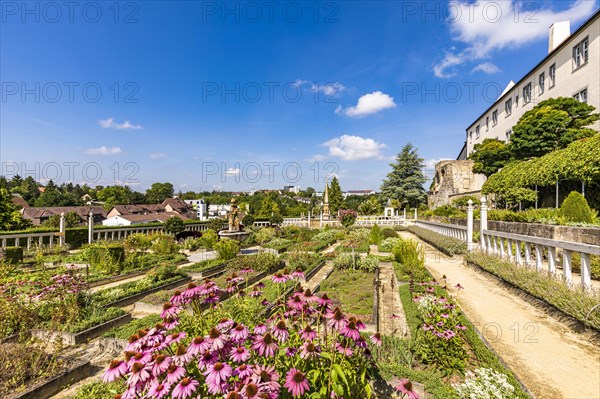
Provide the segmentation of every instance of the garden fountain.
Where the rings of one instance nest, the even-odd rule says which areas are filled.
[[[219,238],[224,238],[236,240],[239,242],[243,242],[250,234],[250,232],[244,232],[240,222],[240,216],[236,198],[231,198],[231,207],[228,213],[228,228],[218,232]]]

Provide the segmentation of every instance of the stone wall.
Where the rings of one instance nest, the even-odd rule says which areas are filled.
[[[563,241],[574,242],[595,245],[600,245],[600,228],[594,227],[561,226],[536,223],[508,222],[488,220],[488,229],[503,232],[545,238]],[[429,220],[437,222],[456,224],[466,226],[466,219],[451,219],[436,217],[430,217]],[[480,231],[480,220],[474,220],[474,232]]]
[[[485,176],[473,173],[472,168],[475,161],[467,160],[445,160],[438,162],[435,166],[435,175],[428,197],[428,203],[430,208],[436,208],[450,203],[450,197],[457,198],[462,195],[473,194],[478,194],[485,179]]]

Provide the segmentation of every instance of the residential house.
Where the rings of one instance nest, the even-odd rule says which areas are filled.
[[[21,213],[23,217],[30,220],[33,225],[40,225],[54,215],[64,213],[74,212],[79,216],[80,220],[79,225],[85,225],[88,221],[90,211],[92,211],[95,224],[100,223],[107,218],[107,213],[102,206],[64,206],[62,207],[29,207],[21,209]]]

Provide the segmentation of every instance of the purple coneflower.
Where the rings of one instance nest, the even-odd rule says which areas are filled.
[[[313,330],[310,326],[311,325],[307,325],[302,331],[301,334],[301,338],[306,341],[311,341],[317,337],[317,332]]]
[[[278,348],[277,344],[273,338],[270,333],[265,333],[264,335],[256,337],[254,342],[252,346],[252,349],[256,350],[260,356],[270,357],[274,356],[275,352]]]
[[[168,316],[172,316],[178,314],[181,309],[180,307],[175,305],[170,302],[166,302],[165,304],[164,302],[162,313],[161,311],[160,317],[164,319]]]
[[[439,327],[442,327],[444,324],[444,322],[442,321],[438,322],[435,324]]]
[[[253,373],[253,371],[251,367],[245,364],[242,364],[234,370],[233,375],[238,376],[241,381],[243,381]]]
[[[204,302],[206,304],[215,304],[219,302],[219,296],[215,293],[211,292],[205,297]]]
[[[165,355],[164,354],[160,354],[156,356],[155,355],[154,361],[152,365],[152,374],[154,375],[158,375],[163,373],[167,370],[171,363],[171,359]]]
[[[178,325],[180,324],[178,319],[176,317],[168,316],[168,317],[164,319],[162,324],[166,330],[170,330],[174,328]]]
[[[237,324],[232,330],[231,328],[230,334],[233,339],[237,341],[243,341],[248,337],[249,333],[248,329],[242,324]]]
[[[468,328],[462,325],[457,325],[456,328],[464,331],[465,330]]]
[[[286,381],[284,385],[292,395],[293,397],[302,396],[305,392],[309,390],[309,386],[308,381],[304,373],[295,368],[291,368],[286,375]]]
[[[340,333],[344,336],[349,338],[353,340],[358,340],[360,337],[360,333],[356,326],[356,322],[355,321],[351,321],[345,325],[340,331]]]
[[[209,366],[214,364],[218,361],[218,357],[215,352],[213,352],[206,350],[200,357],[198,361],[198,366],[201,370],[205,369]]]
[[[266,366],[258,365],[254,370],[250,380],[261,387],[265,387],[273,391],[278,391],[280,388],[279,379],[279,375],[273,366]]]
[[[381,347],[382,343],[382,338],[380,333],[376,333],[370,336],[370,338],[371,342],[375,345],[379,347]]]
[[[168,345],[175,343],[178,343],[187,336],[186,332],[177,332],[179,333],[174,333],[167,336],[165,340],[165,343]]]
[[[353,352],[353,351],[348,345],[344,345],[340,342],[336,342],[335,347],[338,352],[346,356],[352,356]]]
[[[292,277],[299,279],[303,279],[305,278],[305,274],[303,272],[301,268],[297,268],[293,273],[292,271]]]
[[[302,349],[300,353],[300,357],[303,359],[312,359],[318,356],[318,354],[320,351],[316,345],[314,343],[310,342],[306,342],[302,347]]]
[[[160,399],[169,394],[170,388],[171,385],[167,383],[160,383],[156,380],[150,387],[148,392],[148,396],[151,398]]]
[[[230,359],[235,362],[240,363],[244,362],[249,359],[251,355],[247,348],[243,347],[244,346],[239,346],[239,347],[232,349],[230,353]]]
[[[446,319],[449,318],[449,315],[444,313],[445,314],[441,314],[441,317]]]
[[[458,291],[459,290],[464,289],[463,285],[462,287],[460,283],[457,283],[455,287]]]
[[[325,292],[321,297],[317,297],[318,299],[317,298],[318,305],[322,307],[326,307],[332,305],[333,302],[329,298]]]
[[[150,379],[151,375],[150,374],[150,367],[144,364],[139,362],[134,362],[131,368],[131,373],[129,377],[127,382],[129,386],[134,386],[141,382],[145,382]]]
[[[181,295],[187,299],[190,300],[195,298],[202,294],[200,292],[201,290],[202,289],[195,284],[196,283],[190,282],[187,287],[183,292]]]
[[[166,380],[167,383],[172,384],[180,380],[185,374],[185,370],[183,367],[175,365],[176,364],[172,364],[168,367],[167,371]]]
[[[132,367],[133,363],[138,362],[144,364],[144,365],[150,362],[152,358],[152,354],[148,351],[144,351],[142,352],[136,352],[129,358],[128,363],[127,361],[129,367]]]
[[[291,297],[288,301],[287,304],[290,309],[295,309],[293,310],[301,311],[303,308],[305,303],[304,301],[299,294],[296,293],[296,294]]]
[[[435,292],[435,288],[433,287],[428,287],[427,289],[426,287],[426,292],[429,293],[433,293]]]
[[[115,380],[125,374],[128,370],[127,364],[123,361],[119,359],[114,359],[110,364],[103,376],[103,382],[111,382]]]
[[[340,310],[340,309],[336,307],[332,312],[328,312],[325,316],[327,320],[327,324],[329,328],[334,328],[339,331],[346,325],[346,321],[343,314]]]
[[[226,363],[219,362],[208,366],[206,370],[202,373],[206,376],[206,382],[212,382],[219,385],[223,382],[226,382],[227,378],[231,376],[233,371],[230,365]]]
[[[404,379],[400,379],[399,385],[396,387],[396,391],[397,390],[403,394],[408,399],[419,399],[419,395],[414,391],[412,382],[408,380],[403,378]]]
[[[174,363],[179,365],[184,366],[188,363],[189,363],[193,356],[193,355],[188,352],[186,346],[181,344],[178,347],[175,354],[172,359]]]
[[[248,399],[257,399],[259,398],[260,390],[258,386],[255,384],[251,383],[246,385],[244,393],[245,393],[245,398]]]
[[[188,353],[195,356],[199,353],[204,352],[210,349],[211,347],[211,343],[203,337],[199,336],[198,336],[193,339],[188,348]]]
[[[286,327],[285,321],[283,319],[278,322],[278,324],[277,322],[273,328],[273,336],[281,342],[285,342],[289,337],[289,332]]]
[[[256,325],[254,329],[254,333],[257,334],[261,335],[267,332],[267,327],[262,323],[260,323]]]
[[[442,334],[445,339],[449,339],[453,338],[456,334],[452,331],[451,330],[447,330],[442,333],[444,334]]]
[[[434,326],[429,324],[424,324],[423,323],[422,328],[424,331],[428,331],[434,329]]]
[[[258,297],[262,295],[262,291],[256,286],[255,285],[249,295],[251,297]]]
[[[209,342],[211,343],[213,351],[214,350],[218,350],[222,349],[225,345],[225,340],[221,332],[216,328],[212,328],[208,336]]]
[[[199,384],[199,382],[193,379],[189,378],[183,378],[175,387],[172,393],[172,397],[176,399],[185,399],[192,396],[196,390]]]
[[[282,274],[280,271],[272,276],[272,281],[275,283],[284,283],[288,280],[289,276]]]

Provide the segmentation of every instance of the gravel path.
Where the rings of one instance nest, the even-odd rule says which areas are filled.
[[[465,314],[484,336],[491,346],[502,358],[530,391],[539,399],[561,398],[582,399],[600,398],[600,349],[542,311],[506,290],[492,279],[464,265],[462,257],[449,258],[411,233],[401,232],[402,237],[420,241],[426,247],[426,266],[437,280],[441,281],[443,275],[447,275],[447,284]],[[459,292],[453,287],[458,283],[465,288]]]
[[[316,287],[316,286],[320,284],[333,269],[333,261],[326,261],[326,264],[308,281],[302,284],[303,289],[310,289],[313,293]]]
[[[380,332],[384,335],[403,337],[407,337],[409,332],[398,288],[398,282],[391,262],[381,262],[379,267],[380,291],[379,302]]]

